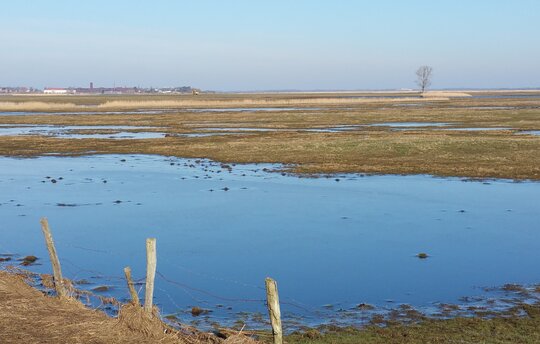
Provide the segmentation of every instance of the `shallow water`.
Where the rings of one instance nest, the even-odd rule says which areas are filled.
[[[362,127],[362,125],[341,125],[341,126],[322,128],[266,128],[244,127],[219,127],[197,128],[193,128],[196,130],[205,130],[219,132],[275,132],[279,131],[296,132],[296,131],[305,132],[333,133],[347,131],[355,130]]]
[[[118,133],[100,134],[93,134],[77,133],[79,134],[71,133],[65,133],[56,134],[54,135],[60,138],[81,139],[87,139],[91,138],[96,139],[151,139],[164,138],[166,135],[166,133],[154,132],[116,132]]]
[[[504,127],[466,127],[464,128],[444,128],[444,130],[461,131],[489,131],[508,130],[512,130],[512,128]]]
[[[332,321],[346,324],[351,318],[343,319],[343,312],[360,303],[369,303],[383,308],[406,303],[424,309],[433,309],[439,302],[458,303],[460,297],[484,294],[479,287],[500,285],[511,282],[528,284],[540,281],[539,262],[540,183],[502,181],[476,182],[420,176],[371,176],[347,175],[317,178],[300,178],[263,170],[280,167],[269,165],[222,166],[211,162],[152,156],[93,156],[73,158],[45,157],[31,159],[0,158],[0,231],[2,235],[0,253],[34,254],[40,258],[33,270],[51,272],[38,218],[48,216],[65,274],[68,278],[89,280],[85,288],[107,285],[114,288],[102,294],[125,298],[128,294],[122,276],[122,267],[131,266],[136,280],[144,276],[146,237],[157,237],[158,273],[156,281],[156,301],[164,314],[177,313],[182,321],[216,320],[226,324],[247,316],[243,312],[264,312],[264,278],[269,275],[278,281],[285,322],[290,329],[297,322],[310,325]],[[212,309],[207,319],[191,317],[190,306]],[[424,251],[431,256],[423,261],[414,256]]]
[[[540,130],[533,130],[529,131],[522,131],[518,133],[520,134],[524,134],[531,135],[540,136]]]
[[[165,133],[153,132],[126,132],[125,130],[155,129],[155,127],[120,126],[67,126],[45,125],[24,125],[14,124],[12,125],[0,125],[0,136],[40,135],[49,136],[53,136],[61,138],[85,139],[89,138],[120,139],[144,139],[161,138],[165,137]],[[94,133],[100,130],[112,131],[109,133]]]
[[[170,137],[187,137],[189,138],[206,137],[220,136],[227,135],[233,135],[237,133],[225,132],[213,132],[211,133],[170,133],[165,136]]]
[[[406,127],[430,127],[434,126],[437,127],[450,125],[450,123],[434,122],[386,122],[384,123],[379,123],[369,124],[369,126],[373,126],[377,127],[381,126],[386,127],[386,126],[391,127],[395,127],[399,128]]]

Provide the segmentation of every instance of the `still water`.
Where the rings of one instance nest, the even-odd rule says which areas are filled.
[[[141,131],[137,132],[127,131],[128,130],[133,130],[156,129],[156,127],[134,126],[109,126],[105,125],[99,126],[69,126],[47,125],[34,125],[22,124],[4,125],[0,124],[0,136],[18,136],[29,135],[52,136],[60,138],[89,139],[89,138],[100,139],[153,139],[165,137],[166,133]],[[108,133],[95,133],[95,131],[105,131]]]
[[[406,303],[426,310],[439,303],[459,303],[460,297],[483,294],[481,287],[499,286],[506,283],[532,284],[540,281],[540,249],[540,182],[473,181],[425,176],[374,176],[348,175],[301,178],[272,171],[281,167],[274,165],[222,165],[205,160],[191,160],[154,156],[109,156],[43,157],[31,159],[0,158],[0,254],[38,255],[40,265],[30,266],[36,272],[50,272],[50,266],[39,224],[40,217],[48,216],[66,278],[90,282],[80,287],[90,289],[104,285],[111,288],[103,294],[124,299],[129,295],[122,279],[122,268],[130,265],[137,280],[145,276],[145,238],[157,237],[158,273],[156,280],[156,302],[165,314],[175,313],[181,321],[203,325],[188,312],[194,305],[210,310],[204,321],[231,322],[249,312],[265,312],[264,278],[269,275],[278,281],[285,323],[318,324],[336,320],[331,317],[364,302],[383,308]],[[427,252],[429,259],[418,259],[415,254]]]

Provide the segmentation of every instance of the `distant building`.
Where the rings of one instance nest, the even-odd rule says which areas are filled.
[[[43,92],[45,94],[72,94],[76,93],[76,90],[72,89],[62,88],[45,88]]]
[[[0,87],[0,94],[16,94],[35,93],[41,93],[41,91],[33,88],[31,87],[11,87],[7,86],[9,87]]]
[[[81,95],[88,94],[147,94],[161,93],[164,94],[189,94],[198,95],[203,92],[199,89],[188,86],[177,87],[155,88],[124,87],[96,87],[93,82],[89,82],[89,87],[76,87],[58,88],[48,87],[41,91],[45,94],[54,95],[81,94]],[[8,90],[0,88],[0,93],[8,93]]]

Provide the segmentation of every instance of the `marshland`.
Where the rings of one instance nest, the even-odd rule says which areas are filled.
[[[34,343],[307,344],[540,343],[540,112],[540,28],[540,1],[331,1],[325,0],[205,1],[42,1],[3,1],[0,21],[0,344]]]
[[[539,92],[486,92],[454,93],[457,97],[422,97],[417,93],[379,93],[315,94],[207,95],[198,97],[182,96],[101,97],[97,96],[39,97],[2,97],[0,104],[1,132],[21,128],[28,132],[30,126],[103,126],[103,130],[97,128],[83,130],[87,134],[115,134],[128,125],[132,133],[162,133],[154,140],[114,141],[103,139],[74,140],[60,135],[24,135],[4,136],[0,144],[0,153],[6,155],[30,156],[44,154],[82,155],[87,152],[153,154],[195,158],[203,157],[222,162],[253,163],[277,163],[289,165],[289,170],[298,173],[334,173],[349,172],[399,174],[416,174],[484,178],[540,179],[538,135],[533,134],[540,127],[538,117],[540,102]],[[113,114],[106,110],[106,104],[116,104]],[[62,115],[55,115],[53,109],[63,108]],[[321,100],[334,102],[321,107]],[[263,102],[265,111],[256,111]],[[227,104],[235,109],[226,112]],[[81,130],[73,130],[72,134],[81,134]],[[246,111],[237,111],[240,104]],[[269,111],[269,103],[276,107]],[[279,109],[293,105],[293,109]],[[403,127],[402,122],[413,123]]]
[[[11,259],[1,263],[5,268],[28,254],[39,258],[25,267],[31,273],[50,274],[50,266],[39,230],[39,217],[46,215],[51,222],[66,277],[91,297],[81,299],[88,307],[99,308],[114,317],[120,309],[117,303],[103,305],[103,298],[129,302],[121,268],[130,264],[138,281],[144,280],[144,237],[158,237],[158,272],[154,299],[168,324],[188,324],[204,332],[225,328],[252,331],[261,340],[268,340],[263,277],[272,276],[279,281],[283,325],[290,342],[378,340],[405,334],[420,339],[453,337],[454,326],[469,326],[481,336],[483,326],[535,326],[539,276],[535,272],[539,204],[540,137],[533,133],[540,129],[540,92],[522,92],[461,92],[425,98],[417,93],[247,94],[211,94],[199,96],[7,96],[0,98],[1,201],[2,254]],[[35,276],[32,283],[39,287],[41,278]]]

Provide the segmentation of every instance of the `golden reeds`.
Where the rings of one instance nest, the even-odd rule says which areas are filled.
[[[215,108],[264,106],[268,107],[318,105],[347,105],[375,103],[416,102],[426,101],[421,98],[408,97],[390,98],[331,98],[292,98],[288,99],[272,98],[245,98],[226,100],[191,99],[175,100],[144,100],[140,101],[120,100],[107,101],[101,104],[94,106],[78,105],[71,103],[57,103],[32,101],[26,102],[0,102],[0,111],[44,111],[48,112],[57,111],[95,111],[121,109],[153,109],[157,108],[161,109],[176,108]],[[448,100],[448,97],[435,95],[429,95],[429,101],[441,101]]]

